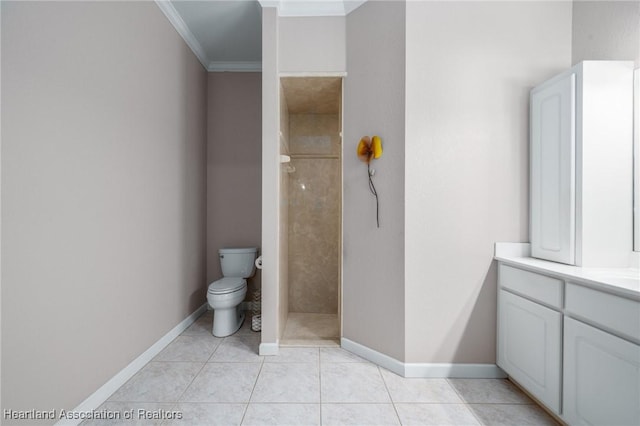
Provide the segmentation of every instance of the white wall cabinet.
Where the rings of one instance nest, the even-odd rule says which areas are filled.
[[[563,417],[570,425],[640,425],[640,346],[568,317],[565,321],[564,334],[564,381],[563,400],[564,404]]]
[[[579,266],[610,267],[625,267],[632,244],[632,199],[633,61],[585,61],[534,88],[530,97],[530,198],[531,206],[530,229],[531,253],[533,257]]]
[[[497,364],[538,399],[555,412],[560,412],[561,355],[562,345],[562,314],[553,310],[504,290],[499,291],[499,321],[498,354]]]
[[[532,256],[569,264],[575,264],[575,83],[576,77],[575,72],[562,76],[533,90],[531,94],[531,147],[530,151],[531,165],[531,228]]]

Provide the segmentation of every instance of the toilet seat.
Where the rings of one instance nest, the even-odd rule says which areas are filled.
[[[238,277],[224,277],[210,284],[208,288],[208,294],[212,294],[216,295],[227,294],[235,292],[241,290],[246,284],[246,280],[242,278]]]

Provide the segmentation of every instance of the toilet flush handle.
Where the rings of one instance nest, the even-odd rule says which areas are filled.
[[[258,256],[260,257],[256,258],[255,263],[256,268],[261,270],[262,268],[262,256]]]

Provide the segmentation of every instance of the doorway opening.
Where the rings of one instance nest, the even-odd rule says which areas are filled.
[[[342,177],[342,77],[281,77],[280,82],[280,151],[281,155],[280,184],[281,204],[280,237],[280,346],[339,346],[341,333]]]

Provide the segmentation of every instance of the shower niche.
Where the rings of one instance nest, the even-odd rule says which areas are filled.
[[[280,145],[281,161],[280,192],[281,196],[280,267],[280,346],[339,346],[340,336],[341,277],[342,145],[342,77],[281,77],[280,82]]]

